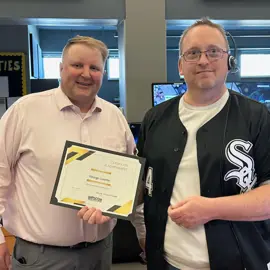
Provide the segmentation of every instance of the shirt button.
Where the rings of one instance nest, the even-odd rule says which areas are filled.
[[[181,150],[178,148],[174,148],[174,152],[179,152]]]

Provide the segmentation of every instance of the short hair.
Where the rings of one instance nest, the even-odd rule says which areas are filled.
[[[103,62],[104,63],[105,63],[108,57],[108,49],[106,45],[101,41],[97,39],[87,36],[82,36],[78,35],[74,37],[68,40],[68,41],[63,49],[62,54],[62,60],[64,56],[64,55],[71,46],[75,44],[84,44],[92,48],[99,50],[102,56]]]
[[[179,43],[179,58],[182,54],[182,51],[183,41],[188,32],[192,29],[198,26],[203,26],[205,25],[216,29],[220,31],[220,32],[223,36],[225,41],[226,41],[226,46],[228,51],[230,50],[229,43],[227,38],[225,29],[219,24],[217,24],[213,22],[207,17],[203,17],[184,30],[184,31],[181,36]]]

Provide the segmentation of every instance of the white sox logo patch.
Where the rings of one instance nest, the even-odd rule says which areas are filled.
[[[238,139],[236,139],[229,142],[226,147],[225,152],[226,157],[230,163],[238,167],[238,169],[233,169],[226,173],[223,180],[227,181],[231,179],[235,179],[237,180],[236,184],[241,188],[241,193],[244,193],[252,189],[256,182],[257,178],[255,171],[253,158],[248,154],[251,149],[253,145],[251,142]]]

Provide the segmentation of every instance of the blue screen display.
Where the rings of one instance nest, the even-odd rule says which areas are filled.
[[[227,88],[246,96],[250,98],[265,104],[270,111],[270,82],[247,82],[243,81],[241,82],[227,82],[226,84]],[[183,93],[187,90],[187,85],[183,82],[179,83],[156,83],[152,84],[152,99],[153,107],[163,102],[179,95]]]
[[[186,84],[184,83],[162,83],[158,84],[152,84],[152,95],[153,99],[152,100],[153,106],[155,106],[163,102],[179,95],[180,94],[184,93],[186,90]]]
[[[270,109],[270,82],[234,82],[232,83],[226,83],[228,89],[230,89],[240,93],[241,94],[264,104]]]

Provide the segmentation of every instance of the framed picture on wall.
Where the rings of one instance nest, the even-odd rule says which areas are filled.
[[[26,81],[26,71],[25,54],[22,52],[0,52],[0,81],[2,90],[2,94],[6,97],[19,97],[27,94]]]

